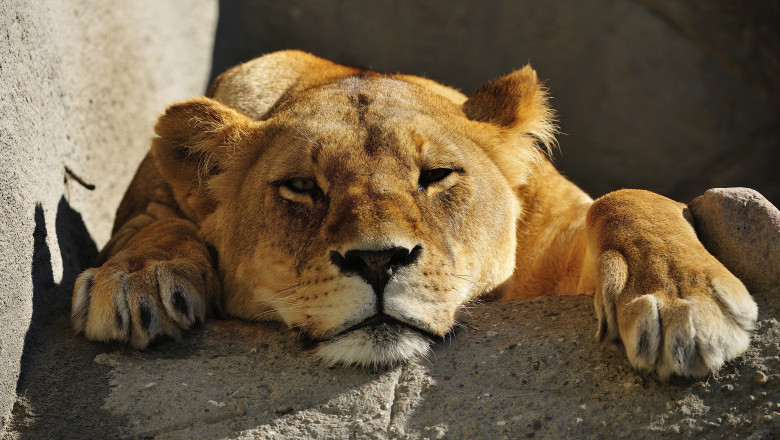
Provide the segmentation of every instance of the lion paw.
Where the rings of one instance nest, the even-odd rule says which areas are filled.
[[[663,381],[674,375],[689,377],[701,377],[719,369],[723,364],[746,351],[749,345],[751,332],[757,318],[757,306],[742,284],[725,270],[716,277],[710,277],[705,274],[691,274],[682,282],[675,283],[676,296],[665,290],[648,293],[635,292],[626,282],[627,266],[618,252],[606,252],[601,263],[607,274],[595,299],[599,325],[599,339],[622,339],[630,363],[636,368],[656,372]]]
[[[99,341],[118,341],[128,343],[137,348],[144,348],[157,337],[166,336],[178,339],[182,332],[205,319],[208,308],[208,294],[218,288],[215,274],[208,261],[180,258],[176,259],[137,257],[126,251],[113,256],[103,266],[85,271],[76,280],[72,302],[71,321],[77,332],[83,332],[88,339]]]

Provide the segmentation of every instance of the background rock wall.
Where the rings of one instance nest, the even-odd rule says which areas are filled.
[[[216,1],[200,1],[195,8],[189,1],[99,1],[57,0],[53,1],[3,0],[0,10],[0,196],[2,200],[0,224],[0,417],[9,413],[14,400],[18,376],[37,346],[35,339],[40,328],[53,313],[69,313],[72,283],[79,270],[93,260],[97,245],[107,241],[116,207],[135,169],[148,148],[154,117],[171,101],[202,93],[208,79],[217,10]]]
[[[259,2],[242,0],[221,3],[212,77],[235,64],[273,50],[297,47],[340,62],[394,72],[417,73],[472,93],[480,84],[531,62],[550,89],[564,135],[560,136],[561,152],[556,155],[556,165],[594,197],[621,187],[646,188],[685,202],[711,187],[747,186],[761,191],[776,205],[780,204],[780,182],[776,171],[780,163],[780,39],[776,23],[780,22],[780,3],[772,1],[736,2],[724,0],[649,0],[617,2],[611,0],[538,2],[509,0],[426,2],[398,0],[320,2],[313,0]]]

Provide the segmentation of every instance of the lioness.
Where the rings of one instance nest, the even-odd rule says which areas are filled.
[[[279,320],[317,341],[316,354],[328,364],[383,366],[403,362],[427,352],[431,341],[451,332],[460,310],[471,301],[488,296],[511,298],[559,294],[593,293],[600,340],[622,340],[631,365],[660,375],[703,376],[746,350],[758,308],[742,283],[709,253],[698,240],[685,205],[643,190],[620,190],[594,200],[557,172],[547,157],[555,142],[553,114],[537,75],[529,66],[481,86],[471,97],[422,77],[385,74],[339,65],[303,52],[287,51],[267,55],[234,68],[218,77],[205,96],[174,104],[159,117],[151,147],[118,209],[113,235],[99,257],[100,266],[81,273],[72,298],[72,325],[94,341],[119,340],[141,349],[160,336],[175,337],[212,314],[252,320]]]

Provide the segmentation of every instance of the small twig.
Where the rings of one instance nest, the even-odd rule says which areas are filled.
[[[95,189],[96,187],[94,184],[90,184],[86,182],[72,171],[69,167],[65,166],[65,170],[66,176],[68,176],[74,180],[82,186],[90,191]]]

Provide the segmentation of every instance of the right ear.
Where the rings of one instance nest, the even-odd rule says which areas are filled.
[[[535,145],[549,155],[552,146],[556,143],[555,138],[556,128],[553,110],[549,106],[546,90],[539,81],[536,72],[528,65],[525,67],[483,85],[462,105],[462,109],[469,119],[488,123],[523,136],[529,145]]]
[[[530,166],[534,161],[542,160],[541,151],[550,155],[552,148],[556,143],[555,138],[556,128],[553,111],[549,106],[545,88],[539,81],[536,73],[529,65],[521,69],[482,85],[477,91],[462,104],[462,110],[469,119],[488,124],[503,134],[503,141],[494,140],[483,145],[485,150],[513,187],[524,184],[532,170]]]
[[[154,129],[158,137],[152,140],[152,152],[157,168],[169,184],[180,207],[189,218],[199,223],[216,208],[217,202],[209,185],[212,179],[238,164],[242,163],[241,159],[246,155],[248,140],[260,124],[244,115],[210,98],[201,97],[180,102],[172,105],[159,117]]]

